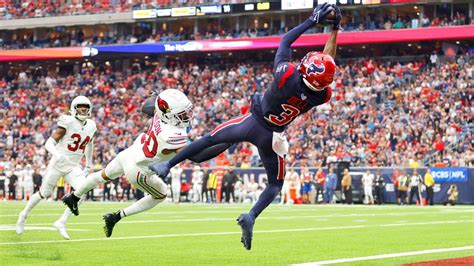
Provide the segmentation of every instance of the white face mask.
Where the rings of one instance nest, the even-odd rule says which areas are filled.
[[[319,89],[315,87],[304,78],[303,77],[303,81],[307,87],[313,91],[317,91],[316,92],[324,90],[326,88],[323,88]]]

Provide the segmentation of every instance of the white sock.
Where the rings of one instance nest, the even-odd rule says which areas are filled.
[[[41,200],[42,199],[38,192],[35,192],[30,198],[25,207],[23,211],[23,214],[26,216],[28,216],[31,211]]]
[[[103,179],[101,175],[102,171],[98,171],[88,175],[84,182],[79,186],[77,188],[74,193],[74,195],[78,197],[82,197],[85,194],[90,190],[96,187],[98,184],[107,182]]]
[[[72,214],[72,213],[69,208],[66,208],[63,214],[60,218],[59,221],[60,221],[64,224],[66,224],[66,223],[68,219]],[[86,195],[82,196],[79,202],[78,203],[78,207],[81,204],[85,197],[85,196]]]
[[[165,199],[156,199],[151,196],[152,195],[147,195],[138,201],[124,209],[120,212],[121,217],[129,216],[148,210],[152,208],[163,201]]]

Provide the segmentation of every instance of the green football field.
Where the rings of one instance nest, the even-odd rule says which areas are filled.
[[[474,210],[473,206],[446,207],[442,206],[426,207],[388,205],[384,206],[301,206],[271,205],[258,219],[254,229],[253,247],[251,251],[245,250],[240,242],[240,229],[234,220],[240,213],[248,210],[251,205],[162,204],[147,212],[123,219],[116,227],[110,240],[104,237],[101,215],[124,207],[131,203],[98,203],[86,202],[80,207],[81,215],[70,219],[68,228],[72,240],[63,240],[51,225],[60,215],[64,209],[62,204],[55,202],[41,202],[29,217],[24,235],[15,235],[14,226],[18,215],[25,202],[0,202],[0,265],[27,264],[97,264],[185,264],[286,265],[312,262],[322,264],[341,261],[349,265],[395,265],[413,262],[474,256]],[[383,255],[373,260],[374,255]]]

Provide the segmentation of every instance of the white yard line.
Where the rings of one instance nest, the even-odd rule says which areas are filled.
[[[290,220],[313,219],[320,219],[335,218],[368,217],[380,217],[403,216],[405,217],[413,215],[438,214],[440,213],[436,212],[429,212],[431,213],[423,212],[409,212],[405,213],[396,213],[374,214],[346,214],[324,215],[310,215],[288,216],[268,216],[260,217],[259,220]],[[137,220],[126,220],[121,222],[121,224],[149,223],[178,223],[197,222],[220,221],[235,221],[236,217],[223,217],[219,218],[215,217],[209,218],[188,218],[163,219]],[[69,222],[68,225],[85,225],[104,224],[100,219],[102,215],[97,214],[91,215],[82,214],[79,216],[96,216],[98,219],[98,221],[90,222]],[[40,226],[43,225],[49,225],[52,223],[31,223],[30,225]],[[406,221],[396,221],[395,224],[401,223],[408,222]],[[355,222],[368,221],[366,220],[353,220]],[[31,216],[35,217],[40,215],[31,214]],[[151,212],[145,212],[144,215]],[[161,213],[153,213],[156,214],[163,214]],[[473,216],[467,218],[474,218]],[[60,215],[54,215],[55,217]]]
[[[88,242],[86,241],[112,241],[116,240],[139,239],[152,239],[159,238],[182,237],[210,236],[227,235],[240,235],[241,231],[234,231],[232,232],[218,232],[196,233],[172,234],[151,235],[143,236],[114,237],[112,238],[92,238],[68,240],[56,240],[36,241],[14,242],[0,242],[0,246],[5,245],[13,245],[36,244],[59,243]],[[349,226],[325,227],[306,228],[296,229],[263,230],[254,231],[254,233],[279,233],[294,232],[317,231],[337,230],[369,228],[402,226],[413,225],[411,226],[420,225],[431,225],[446,224],[469,223],[473,223],[474,220],[459,220],[455,221],[449,221],[427,222],[400,224],[365,225]]]
[[[331,260],[311,262],[299,264],[293,264],[299,266],[321,265],[325,265],[342,263],[346,263],[360,261],[374,260],[392,258],[420,255],[436,253],[442,253],[458,251],[469,250],[473,250],[474,246],[466,246],[462,247],[448,248],[432,249],[419,251],[407,252],[397,253],[385,254],[370,256],[363,257],[347,258]]]
[[[56,231],[57,229],[51,226],[52,227],[40,226],[25,226],[25,230],[29,231],[30,230],[49,231]],[[0,225],[0,231],[13,231],[16,229],[15,225]],[[68,231],[90,231],[92,230],[86,229],[68,229]]]
[[[366,214],[362,213],[342,214],[337,214],[325,215],[325,214],[305,216],[297,216],[300,217],[318,217],[322,218],[341,217],[350,217],[391,216],[400,216],[421,215],[440,214],[440,211],[425,211],[421,212],[405,212],[383,213],[370,213]],[[176,214],[180,215],[187,214],[202,214],[207,213],[211,214],[226,213],[239,214],[239,211],[229,210],[218,210],[214,211],[154,211],[150,211],[144,212],[140,215],[159,215]],[[63,212],[53,213],[35,213],[34,210],[30,216],[41,217],[57,216],[62,215]],[[101,216],[106,213],[105,212],[89,212],[81,213],[80,216]],[[274,210],[266,210],[265,213],[272,213],[301,212],[301,210],[287,210],[283,211],[279,210]],[[474,213],[474,209],[472,210],[461,210],[451,211],[446,214],[461,213]],[[0,215],[0,217],[18,217],[18,214],[3,214],[5,215]]]

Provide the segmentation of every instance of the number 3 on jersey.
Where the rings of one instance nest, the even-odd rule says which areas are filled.
[[[158,142],[156,138],[156,136],[153,130],[148,130],[148,132],[142,136],[141,141],[143,145],[143,149],[144,155],[148,158],[152,158],[156,156],[158,148]]]
[[[282,104],[281,106],[284,111],[278,115],[269,114],[268,117],[265,117],[266,120],[278,126],[283,126],[289,123],[296,117],[300,114],[300,110],[297,108],[291,105],[287,104]]]
[[[88,136],[86,136],[86,137],[82,143],[81,142],[81,135],[77,133],[71,135],[71,139],[75,140],[74,141],[73,143],[68,145],[67,147],[70,151],[74,152],[80,149],[84,152],[87,144],[89,143],[91,138]],[[79,144],[80,142],[80,146]]]

